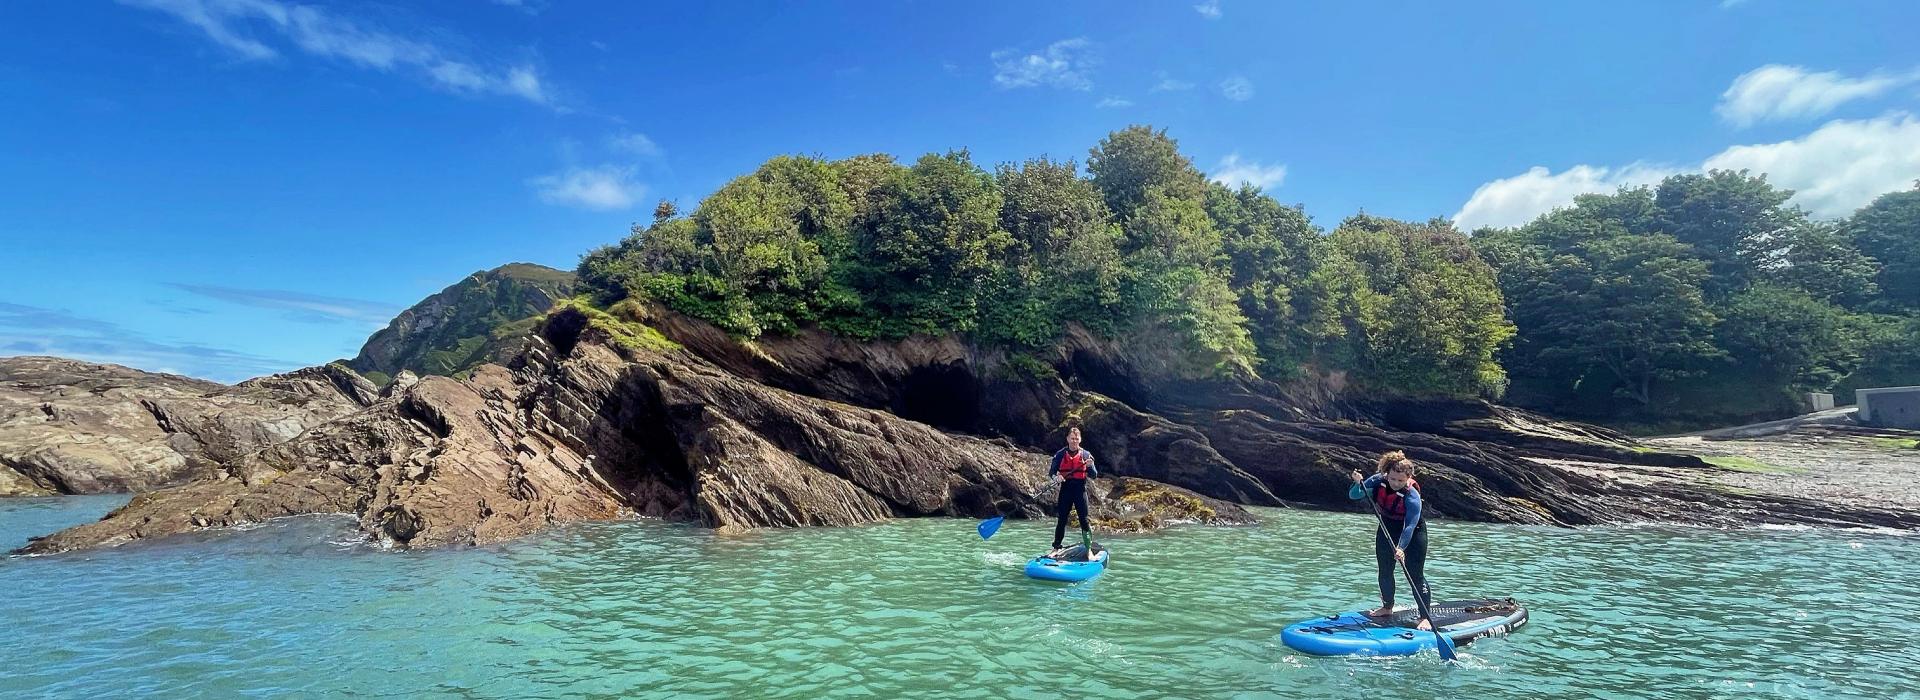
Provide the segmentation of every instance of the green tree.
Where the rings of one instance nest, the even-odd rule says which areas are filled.
[[[1742,289],[1753,280],[1755,270],[1762,266],[1785,232],[1805,221],[1804,213],[1784,205],[1794,192],[1775,188],[1765,181],[1765,175],[1751,176],[1747,172],[1715,170],[1705,174],[1672,175],[1659,183],[1654,201],[1660,211],[1657,230],[1692,248],[1695,255],[1709,262],[1711,275],[1705,286],[1709,300],[1718,300]],[[1657,232],[1631,226],[1633,233]]]
[[[1494,356],[1515,332],[1506,318],[1494,271],[1473,251],[1467,239],[1443,219],[1417,224],[1361,214],[1344,221],[1329,237],[1337,268],[1354,279],[1343,313],[1361,378],[1373,385],[1412,392],[1460,395],[1499,395],[1506,386],[1506,376]]]
[[[1861,357],[1853,373],[1837,384],[1836,388],[1842,391],[1888,386],[1920,385],[1920,316],[1905,316],[1874,314],[1849,317],[1850,331],[1856,337]]]
[[[708,263],[704,271],[716,279],[698,291],[729,300],[726,327],[751,337],[769,329],[786,333],[801,323],[816,320],[825,300],[828,260],[824,248],[845,246],[853,210],[831,164],[812,158],[781,156],[764,163],[754,174],[731,181],[703,201],[692,217],[696,225],[696,241],[707,245]]]
[[[1156,131],[1149,127],[1136,125],[1109,134],[1090,153],[1087,167],[1095,184],[1118,219],[1124,222],[1132,217],[1135,211],[1147,203],[1148,192],[1156,191],[1175,200],[1202,201],[1207,188],[1206,179],[1178,149],[1177,143],[1162,130]]]
[[[1849,308],[1861,308],[1880,295],[1875,279],[1881,268],[1875,260],[1860,252],[1838,227],[1829,223],[1808,221],[1789,229],[1781,238],[1774,258],[1767,267],[1763,279],[1806,292],[1814,298]]]
[[[1004,198],[1000,214],[1000,226],[1011,235],[1015,243],[1007,248],[1009,265],[1048,267],[1063,255],[1074,241],[1097,233],[1108,226],[1110,214],[1100,192],[1090,181],[1080,178],[1075,163],[1037,158],[1019,165],[1003,164],[996,171],[996,179]]]
[[[1718,319],[1706,302],[1702,286],[1710,277],[1707,263],[1692,256],[1691,248],[1666,235],[1621,234],[1588,240],[1579,246],[1577,254],[1556,256],[1541,270],[1541,279],[1512,293],[1525,296],[1540,359],[1566,366],[1597,366],[1605,368],[1617,382],[1618,392],[1644,406],[1653,402],[1655,382],[1697,375],[1724,354],[1712,343],[1712,330]]]
[[[1225,273],[1226,258],[1220,233],[1208,215],[1203,201],[1175,198],[1157,189],[1148,191],[1143,202],[1122,225],[1123,234],[1122,251],[1139,270],[1161,271],[1183,266],[1196,266]]]
[[[890,154],[865,154],[844,159],[832,163],[838,174],[838,179],[853,211],[855,221],[865,220],[873,215],[878,192],[883,185],[901,176],[905,170]]]
[[[866,300],[867,328],[886,334],[966,332],[974,329],[983,283],[993,271],[995,260],[1014,240],[998,226],[1002,197],[992,176],[972,163],[968,152],[958,151],[942,155],[927,155],[880,186],[874,194],[873,213],[864,224],[857,241],[858,266],[852,282]]]
[[[995,176],[1003,196],[999,225],[1013,238],[988,284],[993,291],[993,302],[982,306],[981,333],[988,339],[1024,349],[1035,349],[1057,340],[1065,322],[1076,321],[1110,333],[1126,320],[1118,302],[1122,269],[1117,252],[1117,233],[1100,192],[1088,181],[1079,177],[1075,164],[1041,159],[998,166]]]
[[[1916,182],[1914,189],[1881,195],[1867,206],[1854,213],[1844,227],[1859,251],[1877,261],[1881,267],[1875,279],[1882,294],[1882,305],[1891,310],[1920,310],[1920,182]]]
[[[1182,364],[1186,370],[1230,373],[1250,371],[1258,356],[1232,286],[1221,238],[1201,199],[1172,196],[1166,189],[1151,186],[1121,226],[1120,248],[1126,271],[1123,296],[1131,316],[1141,317],[1149,323],[1164,320],[1188,345],[1176,351],[1200,353]]]
[[[1312,281],[1325,253],[1323,236],[1300,207],[1285,207],[1250,185],[1235,190],[1216,184],[1209,187],[1206,210],[1222,237],[1222,249],[1229,261],[1230,282],[1259,354],[1262,372],[1274,376],[1286,376],[1311,359],[1317,346],[1342,334],[1340,325],[1330,313],[1330,288]]]
[[[1715,322],[1701,287],[1708,280],[1708,264],[1671,236],[1649,232],[1662,224],[1654,193],[1646,188],[1625,188],[1612,195],[1580,195],[1573,206],[1551,212],[1520,228],[1482,232],[1473,244],[1497,268],[1501,288],[1518,332],[1513,346],[1503,355],[1512,371],[1549,386],[1550,396],[1570,397],[1598,371],[1605,382],[1643,406],[1652,404],[1658,383],[1699,374],[1718,354],[1710,335]]]
[[[1721,313],[1721,321],[1716,331],[1719,347],[1746,369],[1770,379],[1773,386],[1806,389],[1824,388],[1854,369],[1859,359],[1846,312],[1801,290],[1763,284],[1752,287],[1731,298]]]

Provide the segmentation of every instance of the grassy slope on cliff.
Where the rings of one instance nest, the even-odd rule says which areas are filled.
[[[348,366],[382,383],[403,369],[419,374],[456,375],[480,363],[500,359],[509,354],[556,301],[573,295],[576,276],[568,272],[520,262],[475,274],[426,299],[401,314],[389,326],[374,334]]]

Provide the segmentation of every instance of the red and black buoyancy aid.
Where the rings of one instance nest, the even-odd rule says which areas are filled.
[[[1385,518],[1392,520],[1404,520],[1406,516],[1406,498],[1389,487],[1387,480],[1383,478],[1374,488],[1373,499]],[[1417,481],[1409,479],[1408,488],[1418,492]]]
[[[1062,478],[1073,480],[1085,480],[1088,476],[1088,469],[1092,458],[1083,450],[1076,450],[1069,453],[1063,454],[1059,462],[1058,473]]]

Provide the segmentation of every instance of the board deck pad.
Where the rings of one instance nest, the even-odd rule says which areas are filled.
[[[1432,632],[1417,630],[1419,614],[1416,608],[1395,609],[1391,616],[1370,617],[1361,612],[1348,612],[1301,621],[1282,630],[1282,641],[1288,646],[1307,653],[1325,655],[1406,655],[1433,648],[1437,643]],[[1510,598],[1436,601],[1431,607],[1433,625],[1458,646],[1483,637],[1505,634],[1526,624],[1528,611]]]
[[[1064,549],[1060,557],[1049,557],[1057,561],[1068,562],[1084,562],[1089,561],[1086,546],[1076,544]],[[1105,552],[1106,548],[1096,541],[1092,546],[1095,554]]]

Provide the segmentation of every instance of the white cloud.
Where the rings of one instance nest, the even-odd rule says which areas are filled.
[[[1096,103],[1096,108],[1121,108],[1131,106],[1135,103],[1125,98],[1109,96]]]
[[[1086,72],[1098,62],[1090,53],[1091,42],[1084,38],[1074,38],[1055,42],[1040,53],[1023,55],[1015,49],[1003,49],[992,52],[991,59],[995,68],[994,83],[1002,88],[1021,88],[1048,85],[1055,87],[1083,91],[1091,89],[1092,84]]]
[[[1457,226],[1465,231],[1484,226],[1509,227],[1521,225],[1556,208],[1570,205],[1579,194],[1613,192],[1624,186],[1637,186],[1655,183],[1678,170],[1656,166],[1634,164],[1620,168],[1578,165],[1554,175],[1545,167],[1536,166],[1519,175],[1486,183],[1477,188],[1468,201],[1452,218]]]
[[[1206,0],[1205,2],[1193,6],[1196,11],[1202,16],[1208,19],[1219,19],[1222,15],[1222,11],[1220,5],[1220,0]]]
[[[1868,120],[1832,120],[1806,136],[1778,143],[1732,146],[1704,160],[1698,166],[1681,168],[1635,164],[1618,169],[1581,164],[1555,175],[1543,167],[1534,167],[1523,174],[1482,184],[1454,216],[1455,224],[1466,230],[1484,226],[1516,226],[1557,207],[1569,205],[1576,194],[1612,192],[1622,186],[1653,184],[1671,173],[1713,170],[1743,170],[1766,175],[1773,185],[1796,191],[1791,201],[1819,217],[1844,217],[1882,193],[1904,190],[1920,177],[1920,119],[1909,113],[1899,112]]]
[[[540,104],[551,104],[552,98],[534,67],[518,65],[494,70],[478,66],[433,44],[401,36],[331,14],[316,7],[273,0],[119,0],[123,4],[167,13],[201,30],[208,39],[248,60],[269,60],[279,58],[282,51],[255,37],[256,32],[271,34],[304,53],[383,72],[411,71],[438,87],[460,94],[487,94],[518,97]]]
[[[1879,72],[1863,77],[1850,77],[1834,71],[1812,72],[1800,66],[1770,64],[1750,71],[1738,77],[1722,95],[1715,111],[1727,122],[1743,127],[1762,122],[1823,116],[1845,102],[1872,97],[1894,88],[1920,79],[1920,71],[1897,74]]]
[[[1236,151],[1221,159],[1209,176],[1211,180],[1230,187],[1236,187],[1242,184],[1250,184],[1264,190],[1281,186],[1288,171],[1284,164],[1265,166],[1253,161],[1242,161],[1240,156]]]
[[[1164,71],[1156,73],[1160,79],[1158,83],[1150,89],[1150,92],[1179,91],[1189,90],[1195,87],[1194,83],[1182,81],[1172,78]]]
[[[1820,217],[1843,217],[1885,192],[1908,189],[1920,175],[1920,120],[1908,113],[1895,113],[1868,120],[1832,120],[1804,137],[1778,143],[1734,146],[1704,161],[1703,169],[1744,169],[1768,175],[1771,183],[1797,192],[1792,201]]]
[[[111,363],[153,371],[182,374],[224,382],[236,382],[249,377],[292,370],[310,363],[306,361],[264,357],[231,349],[158,339],[114,323],[81,316],[68,311],[27,306],[0,301],[0,357],[27,355],[50,355],[94,362]]]
[[[1254,86],[1247,78],[1240,76],[1233,76],[1221,81],[1218,85],[1221,94],[1232,101],[1246,101],[1254,96]]]
[[[609,138],[609,145],[618,150],[644,157],[655,157],[662,154],[660,147],[645,134],[634,132],[629,132],[615,135]]]
[[[288,312],[286,317],[290,320],[312,323],[349,322],[370,323],[376,328],[383,327],[403,309],[387,303],[340,297],[323,296],[287,290],[235,288],[215,285],[173,283],[168,286],[205,297],[242,305]]]
[[[537,192],[542,201],[552,204],[578,207],[596,210],[613,210],[629,208],[646,194],[646,186],[633,181],[635,168],[603,165],[591,168],[574,167],[560,173],[531,178],[528,182]]]

